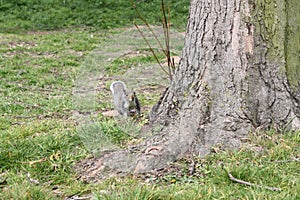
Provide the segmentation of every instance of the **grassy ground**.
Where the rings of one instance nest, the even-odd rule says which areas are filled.
[[[65,1],[57,0],[40,1],[36,0],[0,0],[0,32],[17,32],[21,30],[54,30],[64,28],[70,26],[91,26],[98,29],[105,29],[116,28],[122,26],[126,26],[132,23],[137,17],[130,0],[120,0],[116,1],[110,0],[63,0]],[[161,0],[134,0],[136,6],[147,20],[151,24],[160,24],[161,18],[156,14],[160,12]],[[182,28],[182,25],[186,23],[189,1],[168,0],[167,2],[170,8],[170,16],[172,20],[172,24],[178,28]]]
[[[88,28],[72,28],[50,31],[17,31],[17,33],[0,33],[0,173],[0,199],[69,199],[79,197],[93,197],[93,199],[265,199],[298,199],[300,195],[300,167],[299,163],[300,151],[300,132],[293,132],[279,133],[273,130],[251,134],[243,148],[238,151],[224,151],[215,146],[215,153],[205,158],[187,158],[176,163],[161,175],[137,177],[112,178],[96,183],[87,183],[79,179],[75,169],[76,163],[83,159],[91,156],[76,128],[77,122],[74,118],[72,98],[75,81],[82,65],[92,50],[96,49],[121,30],[104,31],[90,27]],[[114,135],[110,139],[117,146],[125,145],[131,138],[124,129],[119,128],[114,119],[100,115],[94,116],[101,124],[102,129],[108,135]],[[151,65],[156,62],[148,56],[149,52],[136,57],[119,58],[110,66],[135,66],[139,63]],[[228,176],[228,171],[236,178],[256,184],[253,186],[248,186],[231,181]],[[153,103],[153,99],[147,99],[147,95],[153,95],[157,88],[153,87],[154,92],[142,93],[141,100],[144,105]],[[111,105],[107,101],[95,108],[99,110],[111,109]],[[256,185],[281,188],[281,191],[271,191]],[[1,9],[8,13],[9,8],[3,6],[5,1],[1,1]],[[10,25],[14,20],[6,22],[5,28],[15,27]],[[108,92],[108,85],[104,85],[104,91]],[[19,1],[25,3],[31,1]],[[153,98],[159,98],[155,94]]]
[[[91,38],[89,31],[75,31],[42,32],[19,34],[1,34],[0,58],[1,67],[0,71],[1,77],[0,84],[1,108],[0,127],[0,164],[2,187],[0,199],[31,199],[49,199],[49,185],[62,183],[67,188],[72,189],[70,182],[76,182],[76,178],[72,171],[72,167],[77,160],[88,156],[74,130],[75,122],[70,119],[72,106],[70,99],[76,70],[85,54],[94,48],[103,38],[102,34],[93,33],[98,37]],[[34,185],[28,180],[28,175],[39,180],[41,184]]]

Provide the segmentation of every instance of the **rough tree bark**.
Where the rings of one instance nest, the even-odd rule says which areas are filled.
[[[181,62],[170,86],[161,99],[151,112],[151,123],[164,125],[161,131],[138,146],[120,152],[116,152],[106,155],[97,161],[103,166],[89,170],[97,173],[105,168],[111,170],[126,173],[143,173],[158,169],[188,153],[199,155],[205,155],[210,152],[210,147],[214,145],[221,145],[225,147],[239,147],[242,139],[253,129],[274,127],[283,128],[300,128],[300,63],[299,59],[300,51],[300,28],[299,0],[271,0],[267,1],[253,0],[192,0],[186,35],[186,39]]]

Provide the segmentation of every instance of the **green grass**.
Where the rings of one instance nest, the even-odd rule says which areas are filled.
[[[132,23],[137,17],[136,13],[132,7],[130,0],[120,0],[116,1],[110,0],[63,0],[65,1],[57,0],[42,1],[34,0],[2,0],[0,3],[0,28],[1,32],[14,32],[22,30],[50,30],[59,29],[72,26],[91,26],[95,28],[105,29],[116,28],[118,27],[132,25]],[[189,5],[189,1],[182,0],[180,1],[171,0],[166,1],[170,7],[170,14],[173,26],[183,28],[187,20],[187,14]],[[161,19],[157,14],[161,11],[160,0],[154,0],[150,1],[134,1],[137,7],[150,24],[160,24]]]
[[[64,18],[70,15],[68,8],[54,1],[43,1],[47,8],[54,7],[48,11],[49,17],[54,14],[59,14],[58,19],[51,24],[46,18],[42,21],[36,16],[43,15],[41,6],[29,8],[35,1],[0,1],[1,18],[0,49],[0,190],[0,199],[63,199],[71,195],[86,196],[92,196],[96,199],[233,199],[299,199],[300,177],[299,162],[300,148],[300,132],[288,132],[282,134],[272,130],[250,135],[248,142],[241,150],[224,151],[215,146],[214,153],[205,158],[186,158],[173,164],[170,172],[160,176],[112,178],[96,183],[87,183],[79,179],[75,169],[76,164],[86,158],[92,156],[94,144],[86,145],[84,135],[77,130],[77,121],[73,118],[75,109],[72,100],[72,93],[82,65],[95,63],[86,63],[91,52],[106,42],[122,30],[99,30],[100,25],[92,21],[92,25],[97,27],[83,28],[77,27],[88,24],[71,22]],[[109,140],[114,147],[123,148],[136,136],[131,126],[121,126],[113,119],[97,114],[92,118],[97,122],[96,130],[91,135],[100,133]],[[148,56],[149,51],[146,55],[128,58],[121,57],[112,62],[109,69],[105,69],[107,74],[114,72],[122,73],[125,67],[129,69],[140,63],[150,65],[155,63],[152,57]],[[230,181],[226,172],[228,171],[237,178],[259,185],[281,188],[281,191],[271,191],[261,188],[247,186]],[[156,92],[157,86],[150,84],[152,90],[140,94],[142,105],[152,105],[159,96]],[[109,85],[105,85],[99,96],[108,101],[102,101],[95,109],[99,111],[112,108],[109,95]],[[86,1],[65,1],[68,6],[81,2],[83,5],[74,7],[75,10],[87,6]],[[110,27],[118,27],[129,24],[112,21]],[[189,169],[192,162],[196,163],[193,175],[189,175]],[[44,31],[66,26],[76,27],[50,31]],[[139,1],[149,6],[158,1]],[[21,19],[20,9],[24,9],[25,19]],[[17,33],[3,33],[17,29]],[[29,16],[30,9],[37,9]],[[112,2],[106,9],[112,9]],[[92,8],[86,15],[91,16]],[[147,11],[149,16],[155,15]],[[96,1],[105,3],[109,1]],[[120,6],[126,5],[120,2]],[[60,12],[65,9],[66,13]]]
[[[126,72],[129,69],[139,64],[139,63],[148,64],[146,63],[150,64],[157,63],[156,59],[154,57],[150,51],[148,52],[141,53],[144,55],[138,56],[138,55],[131,58],[120,58],[113,61],[108,65],[107,65],[105,69],[106,73],[112,76],[117,74],[121,74]],[[156,53],[157,58],[158,56],[159,61],[161,61],[165,58],[163,53],[157,52]]]
[[[1,185],[0,199],[48,199],[53,197],[51,187],[55,185],[63,185],[66,191],[73,191],[77,181],[73,168],[78,160],[85,158],[88,154],[75,130],[75,122],[71,117],[73,108],[70,98],[72,94],[73,81],[76,77],[76,71],[87,54],[106,38],[104,34],[80,30],[65,30],[57,32],[21,34],[0,34],[1,39],[0,50],[1,57],[0,62],[0,87],[0,96],[1,100],[0,109],[0,170],[2,183],[7,183]],[[33,179],[38,179],[41,184],[36,185],[28,180],[27,173]],[[96,37],[91,37],[92,33]]]
[[[110,180],[108,190],[95,192],[98,199],[298,199],[300,193],[299,188],[300,184],[299,173],[299,160],[292,160],[299,155],[300,132],[282,134],[272,133],[270,132],[260,134],[269,136],[265,138],[255,135],[252,136],[250,146],[245,147],[238,151],[224,151],[216,149],[216,153],[211,155],[206,158],[196,158],[178,161],[175,165],[180,167],[172,173],[161,177],[149,177],[147,183],[142,185],[138,181],[130,179],[116,179]],[[254,186],[251,187],[236,183],[229,180],[226,170],[239,179],[258,185],[282,188],[281,191],[272,191]],[[187,175],[191,161],[195,162],[195,171],[193,176]],[[276,144],[276,140],[281,142]],[[272,145],[267,144],[272,143]]]

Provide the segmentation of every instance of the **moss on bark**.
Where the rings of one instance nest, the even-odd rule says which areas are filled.
[[[300,6],[300,1],[298,0],[286,0],[287,23],[285,35],[286,36],[285,41],[285,51],[286,67],[286,71],[288,79],[290,84],[293,88],[291,89],[297,89],[298,86],[299,88],[300,82],[300,14],[299,10]]]
[[[260,35],[267,45],[268,51],[268,55],[267,55],[269,59],[274,60],[281,65],[283,65],[285,60],[284,46],[285,36],[286,17],[285,10],[285,2],[281,0],[256,0],[255,9],[253,13],[255,21],[256,32]]]
[[[252,14],[253,18],[252,23],[254,23],[256,28],[256,33],[260,35],[262,39],[265,43],[268,50],[267,53],[267,57],[271,62],[278,63],[281,69],[281,71],[285,73],[289,82],[291,86],[295,89],[299,86],[300,82],[300,11],[299,13],[300,1],[298,0],[257,0],[252,2],[253,11]]]

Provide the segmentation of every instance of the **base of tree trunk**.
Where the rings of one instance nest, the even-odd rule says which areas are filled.
[[[110,153],[94,160],[91,164],[84,168],[83,177],[95,177],[105,173],[112,174],[130,174],[151,173],[166,167],[169,163],[188,155],[204,156],[211,152],[211,148],[216,145],[225,148],[239,148],[242,140],[253,130],[274,128],[282,131],[300,128],[300,82],[299,77],[290,78],[295,74],[299,74],[299,59],[289,63],[290,58],[299,56],[299,46],[287,42],[295,36],[299,36],[299,23],[288,25],[294,20],[300,19],[298,9],[292,3],[299,4],[297,0],[293,0],[288,3],[267,3],[261,2],[255,6],[255,1],[223,1],[219,2],[211,1],[195,0],[191,2],[190,13],[182,59],[170,85],[156,106],[154,106],[150,114],[151,125],[156,129],[161,128],[160,132],[151,136],[140,144],[126,149]],[[280,15],[288,9],[292,10],[299,17]],[[285,49],[279,49],[282,45]],[[256,16],[251,16],[254,12]]]

